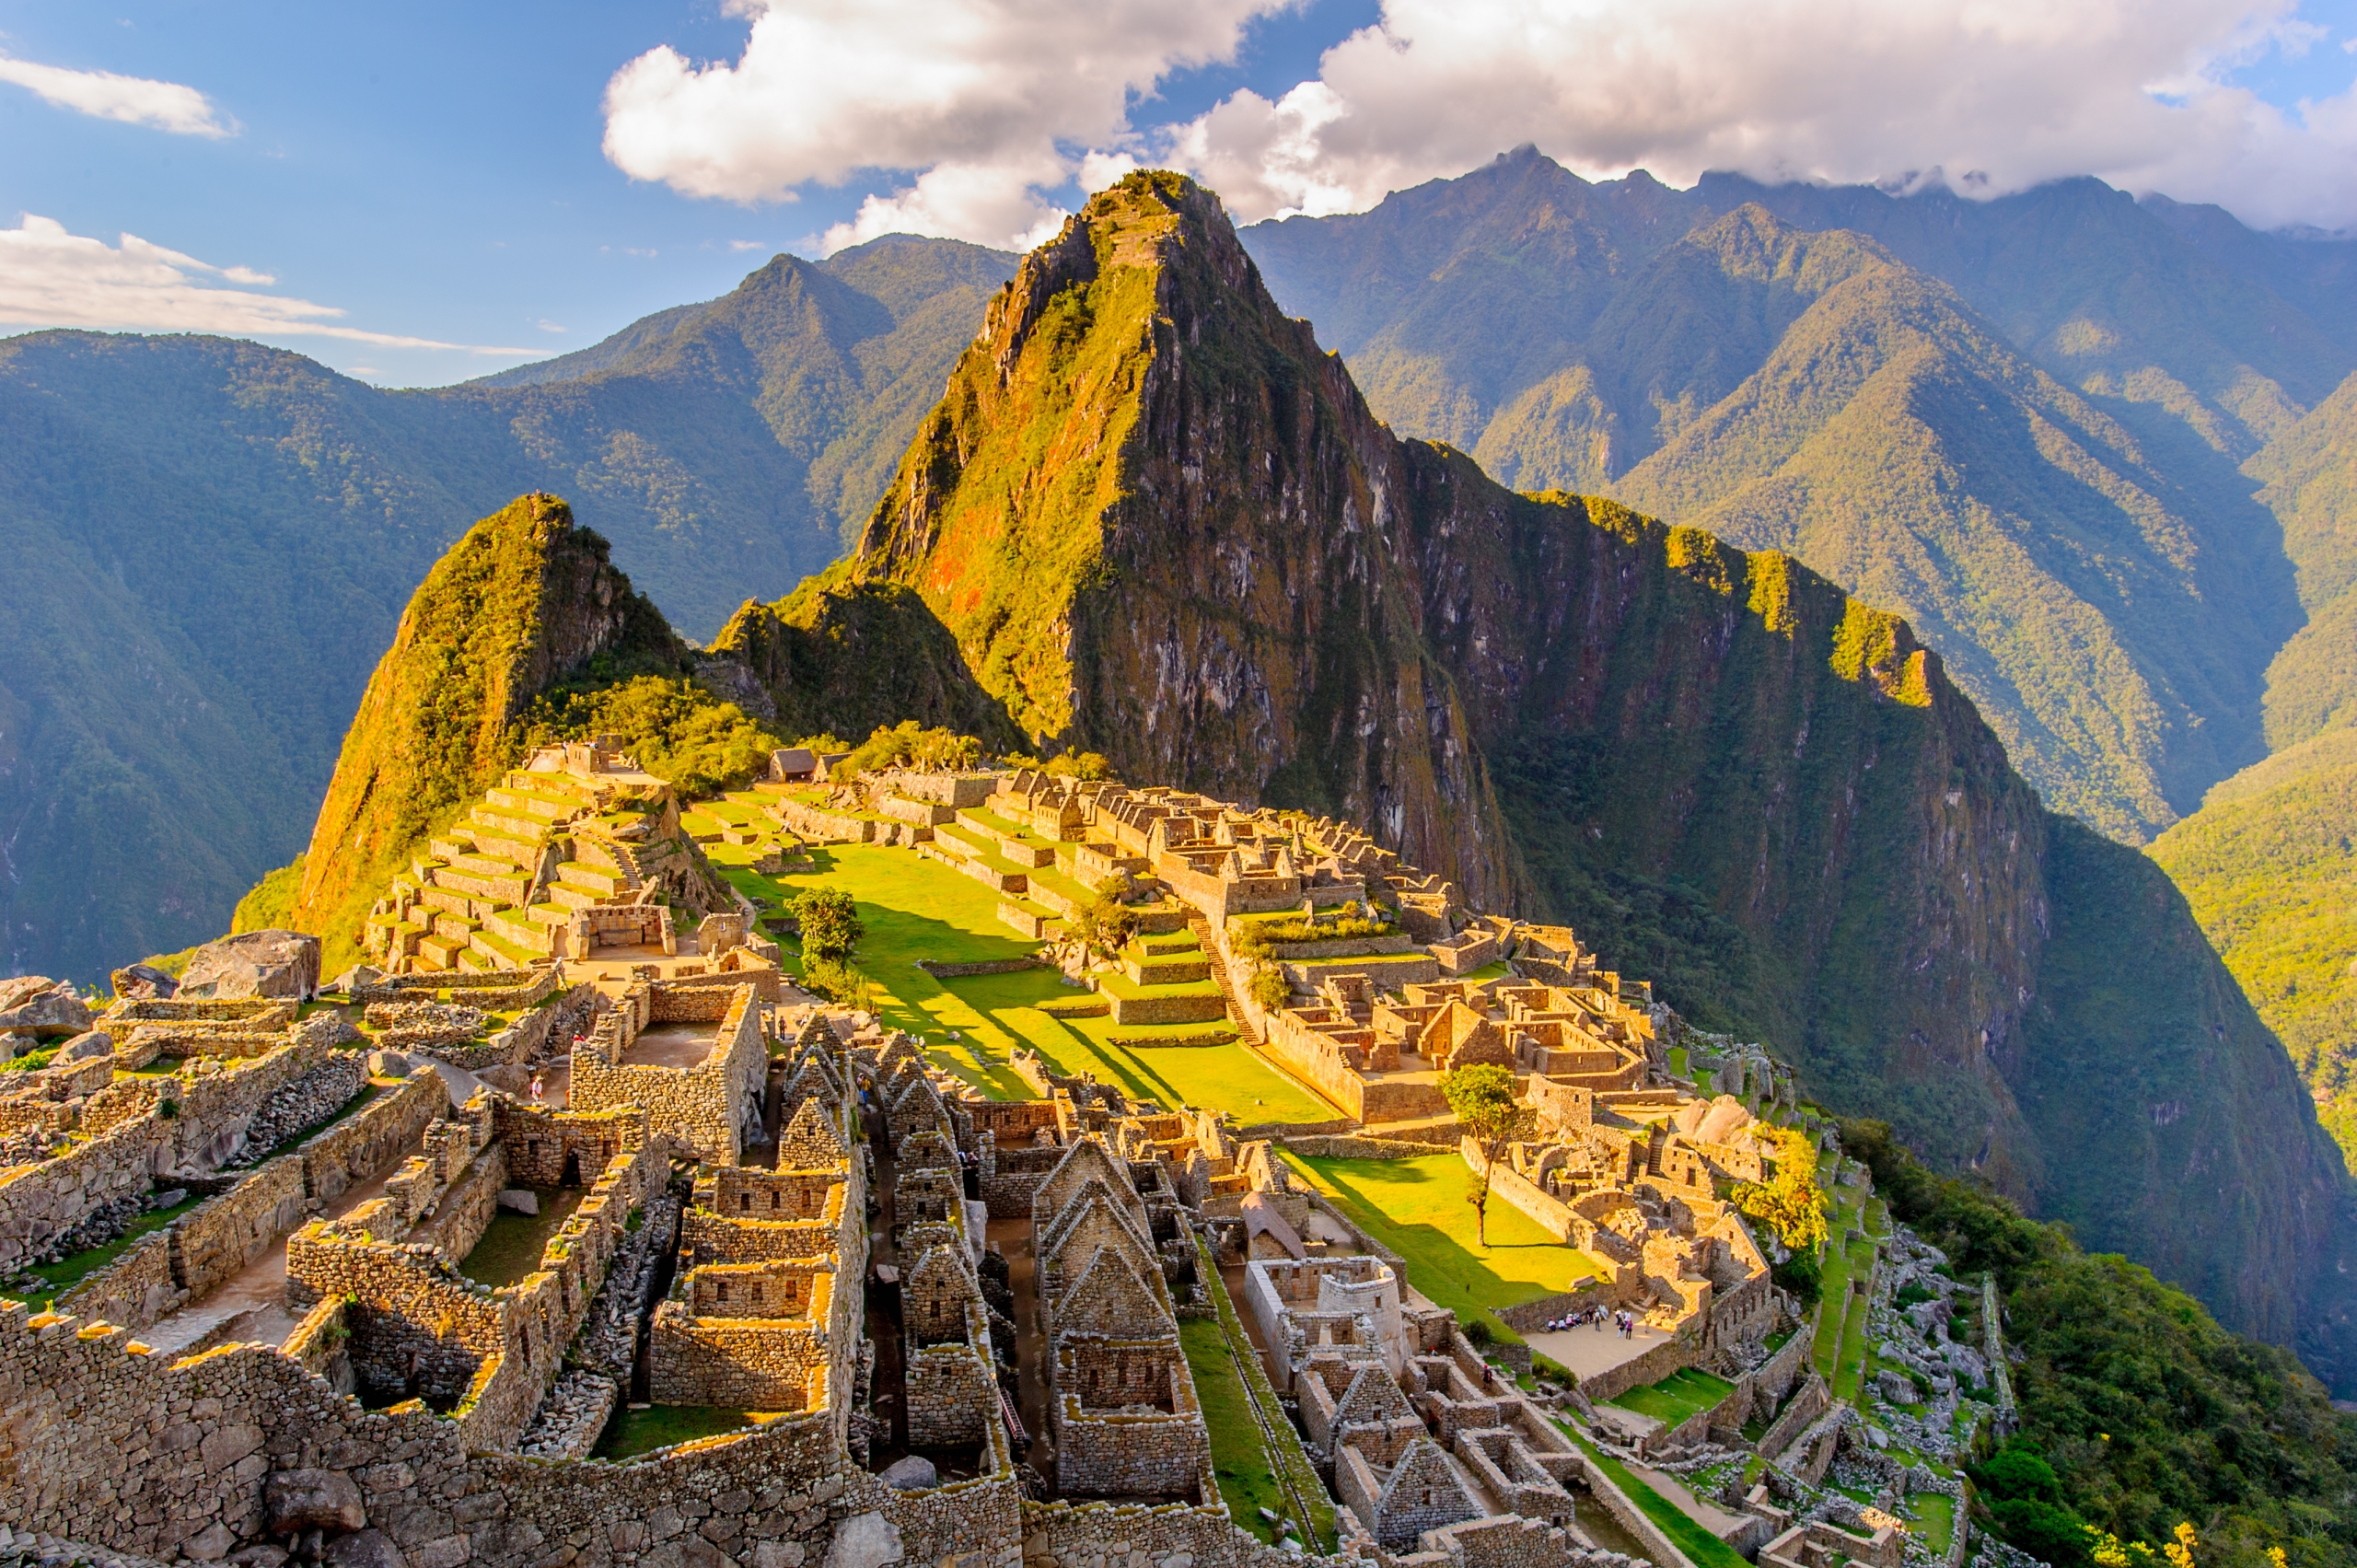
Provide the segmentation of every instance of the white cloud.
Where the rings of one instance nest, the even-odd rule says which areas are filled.
[[[235,134],[236,125],[224,118],[202,92],[183,85],[99,71],[78,71],[0,55],[0,79],[29,88],[51,103],[94,117],[151,127],[180,134],[218,138]]]
[[[316,336],[401,348],[451,350],[494,355],[528,354],[543,351],[465,345],[362,330],[338,323],[342,309],[215,283],[269,284],[269,275],[240,268],[219,268],[124,233],[117,246],[70,233],[55,220],[27,214],[15,229],[0,229],[0,324],[21,327],[177,331],[253,337]]]
[[[828,234],[830,248],[899,227],[1006,246],[1051,231],[1064,215],[1040,192],[1062,186],[1079,170],[1083,154],[1126,151],[1131,102],[1176,68],[1232,59],[1249,17],[1284,8],[1286,0],[737,0],[753,25],[738,60],[698,66],[666,46],[627,63],[608,84],[605,154],[633,178],[664,181],[686,194],[742,202],[789,201],[807,183],[838,185],[861,169],[908,171],[915,178]]]
[[[1039,238],[1063,215],[1050,193],[1074,180],[1094,191],[1138,163],[1185,167],[1219,191],[1239,218],[1365,209],[1391,190],[1461,172],[1526,141],[1591,177],[1643,167],[1680,185],[1714,168],[1774,179],[1899,181],[1941,169],[1961,189],[1990,195],[2071,174],[2224,205],[2256,225],[2357,223],[2357,86],[2285,114],[2233,82],[2232,72],[2275,51],[2297,58],[2327,36],[2285,0],[1384,0],[1383,19],[1328,50],[1315,77],[1271,98],[1242,91],[1185,124],[1155,122],[1153,87],[1176,67],[1233,58],[1246,21],[1289,0],[735,0],[753,26],[739,59],[700,66],[662,47],[623,65],[607,87],[605,152],[622,170],[692,195],[764,203],[877,168],[905,172],[906,181],[825,236],[830,248],[900,227],[1008,245]]]
[[[1641,166],[1679,185],[1710,168],[1736,169],[1770,180],[1893,180],[1943,168],[1960,188],[1995,194],[2064,175],[2095,174],[2122,187],[2222,203],[2251,222],[2344,224],[2357,218],[2357,90],[2309,105],[2293,120],[2227,81],[2227,73],[2275,48],[2297,54],[2319,37],[2288,0],[1387,0],[1383,20],[1328,50],[1317,78],[1273,100],[1242,92],[1168,135],[1169,156],[1218,189],[1240,218],[1364,209],[1392,190],[1461,171],[1526,140],[1581,173],[1609,176]]]

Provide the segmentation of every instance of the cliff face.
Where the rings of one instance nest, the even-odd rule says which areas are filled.
[[[610,561],[606,540],[575,525],[569,506],[553,496],[533,493],[474,525],[430,571],[401,616],[391,645],[370,677],[315,824],[292,919],[299,929],[320,934],[338,953],[349,946],[376,891],[426,837],[518,759],[521,717],[535,696],[594,666],[603,674],[680,665],[685,650],[655,608]]]
[[[1625,970],[1655,977],[1666,999],[1702,1021],[1756,1033],[1796,1062],[1811,1092],[1834,1109],[1884,1115],[1941,1164],[1975,1164],[2036,1207],[2200,1292],[2229,1324],[2298,1346],[2329,1380],[2351,1383],[2337,1269],[2349,1233],[2349,1184],[2276,1042],[2256,1020],[2165,879],[2143,858],[2046,814],[1990,730],[1902,621],[1864,606],[1780,553],[1747,553],[1601,502],[1508,493],[1457,451],[1393,438],[1304,324],[1281,315],[1211,194],[1160,174],[1134,176],[1096,199],[998,295],[842,575],[849,583],[911,591],[948,631],[976,686],[1042,744],[1098,749],[1129,775],[1353,816],[1482,902],[1570,919]]]

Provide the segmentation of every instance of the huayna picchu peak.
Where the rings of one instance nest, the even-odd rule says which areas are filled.
[[[1152,169],[1101,189],[1028,256],[889,238],[819,264],[781,257],[722,302],[651,315],[606,343],[453,393],[527,413],[701,383],[773,433],[796,485],[865,515],[850,552],[787,587],[749,571],[675,626],[590,515],[638,447],[621,440],[571,500],[535,485],[461,532],[422,575],[365,685],[301,856],[252,889],[223,939],[114,969],[111,999],[38,976],[0,984],[0,1557],[136,1568],[2274,1568],[2352,1562],[2357,1462],[2357,1190],[2297,1071],[2155,862],[2048,806],[1910,621],[1786,554],[1569,488],[1514,490],[1454,445],[1395,432],[1310,321],[1287,314],[1213,192]],[[1683,195],[1631,177],[1600,276],[1694,277],[1691,312],[1599,302],[1582,341],[1617,334],[1631,363],[1529,379],[1527,472],[1649,493],[1696,516],[1730,503],[1679,465],[1768,407],[1737,395],[1811,347],[1850,356],[1875,322],[1905,316],[2073,441],[2145,438],[2015,354],[1894,243],[1803,229],[1762,202],[1677,227]],[[2325,555],[2334,479],[2322,420],[2304,464],[2268,470],[2305,495],[2304,548]],[[2178,830],[2175,851],[2219,878],[2252,849]],[[631,482],[727,530],[652,457]]]

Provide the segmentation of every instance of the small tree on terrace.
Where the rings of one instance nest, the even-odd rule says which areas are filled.
[[[1127,879],[1115,875],[1105,879],[1097,888],[1094,898],[1078,910],[1072,930],[1086,949],[1110,959],[1136,935],[1140,920],[1133,910],[1120,900],[1127,887]]]
[[[793,899],[786,906],[799,931],[804,959],[840,963],[848,958],[865,934],[852,896],[841,889],[819,887],[807,889]]]
[[[1486,1248],[1486,1208],[1491,1193],[1492,1172],[1507,1144],[1525,1133],[1532,1119],[1528,1109],[1517,1102],[1512,1072],[1497,1064],[1480,1064],[1453,1069],[1443,1077],[1440,1086],[1463,1134],[1474,1138],[1480,1150],[1483,1164],[1470,1183],[1468,1199],[1477,1212],[1477,1242]]]
[[[1817,1180],[1817,1149],[1810,1138],[1799,1130],[1758,1124],[1753,1130],[1756,1136],[1773,1144],[1777,1167],[1770,1181],[1737,1184],[1732,1195],[1736,1209],[1748,1218],[1768,1226],[1782,1244],[1794,1252],[1813,1255],[1829,1235],[1824,1194]]]

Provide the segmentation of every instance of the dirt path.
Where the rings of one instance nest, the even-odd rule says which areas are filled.
[[[285,1307],[286,1267],[284,1237],[280,1238],[260,1258],[202,1299],[188,1304],[137,1334],[139,1341],[158,1351],[186,1353],[212,1335],[221,1343],[232,1339],[247,1342],[282,1343],[299,1320]],[[377,1177],[348,1190],[323,1210],[323,1218],[339,1218],[382,1193],[387,1181],[423,1144],[422,1134]]]

